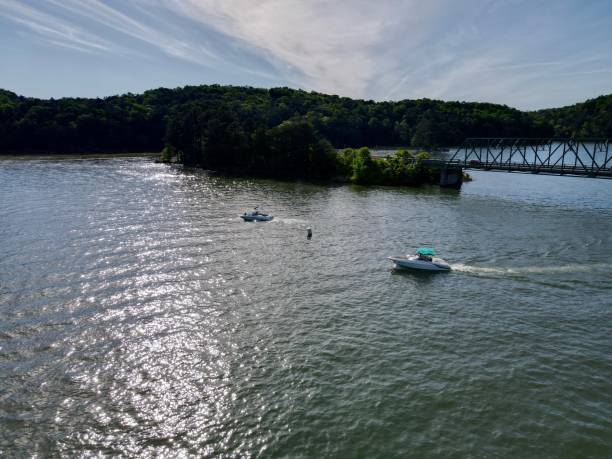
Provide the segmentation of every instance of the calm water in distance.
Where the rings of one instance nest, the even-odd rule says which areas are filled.
[[[336,186],[221,177],[138,159],[0,162],[0,456],[163,456],[284,457],[538,457],[612,457],[612,180],[480,172],[460,190]],[[434,246],[455,270],[434,275],[393,271],[386,257],[409,252],[419,246]],[[243,223],[237,215],[257,205],[277,217],[270,223]],[[306,227],[313,227],[314,239],[306,240]]]

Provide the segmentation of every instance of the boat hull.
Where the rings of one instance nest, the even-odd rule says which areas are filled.
[[[451,267],[447,263],[440,259],[435,258],[431,261],[419,260],[418,258],[406,257],[388,257],[394,264],[394,268],[405,269],[410,269],[422,271],[428,271],[441,272],[450,271]]]
[[[250,215],[241,215],[241,218],[245,221],[271,221],[273,218],[273,216],[265,215],[254,215],[256,216]]]

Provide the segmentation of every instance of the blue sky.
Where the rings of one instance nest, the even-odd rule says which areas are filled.
[[[566,105],[612,92],[612,0],[428,0],[52,0],[0,0],[0,87],[28,96],[45,97],[80,96],[105,96],[154,88],[213,83],[266,87],[287,86],[374,100],[428,98],[502,103],[526,110]]]

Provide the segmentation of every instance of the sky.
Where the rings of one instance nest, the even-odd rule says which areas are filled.
[[[0,0],[0,87],[22,95],[45,98],[70,96],[99,97],[156,88],[215,83],[261,87],[286,86],[363,99],[390,100],[426,98],[499,103],[527,110],[567,105],[612,92],[612,0],[139,0]]]

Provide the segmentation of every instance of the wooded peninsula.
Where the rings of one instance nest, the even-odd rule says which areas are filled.
[[[420,165],[420,156],[403,151],[383,161],[372,159],[367,149],[355,149],[364,145],[410,146],[424,149],[459,145],[467,137],[612,137],[612,94],[567,107],[526,112],[503,105],[467,102],[447,102],[427,99],[377,102],[284,88],[261,89],[249,87],[203,85],[171,89],[161,88],[141,93],[93,99],[84,98],[40,99],[25,97],[0,89],[0,154],[162,151],[166,158],[175,157],[185,165],[257,175],[288,178],[313,178],[339,176],[358,183],[415,184],[428,181],[428,174]]]

